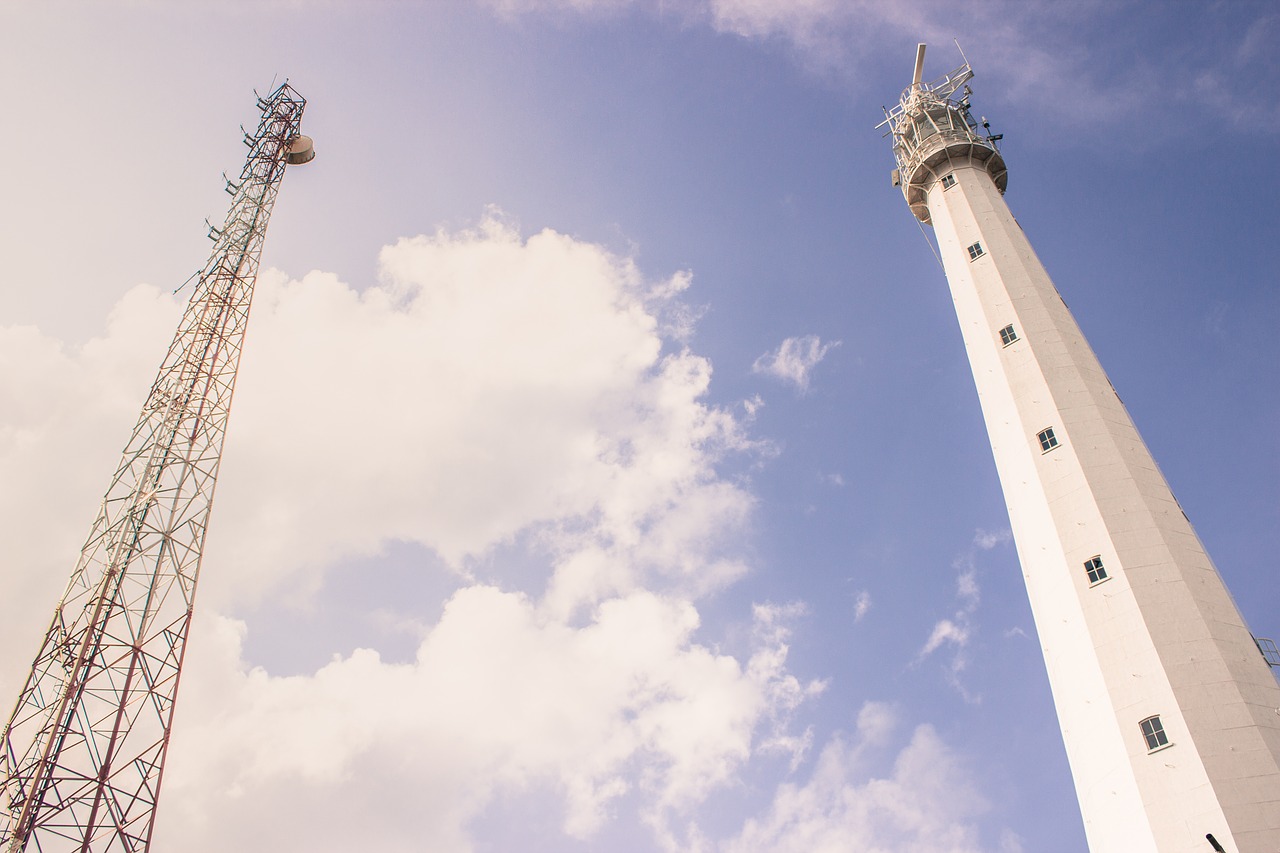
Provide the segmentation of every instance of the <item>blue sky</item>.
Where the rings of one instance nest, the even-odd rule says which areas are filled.
[[[976,70],[974,109],[990,118],[1010,167],[1009,200],[1257,635],[1280,636],[1273,568],[1280,545],[1280,467],[1270,438],[1280,411],[1274,154],[1280,117],[1279,17],[1268,3],[917,3],[569,0],[233,3],[0,3],[0,79],[10,121],[0,143],[0,501],[5,593],[0,599],[0,695],[14,696],[178,315],[174,290],[207,256],[203,222],[226,212],[219,174],[239,169],[254,94],[287,77],[306,96],[317,161],[288,173],[273,220],[219,490],[157,840],[184,849],[634,851],[1079,851],[1085,842],[995,472],[942,272],[889,176],[891,151],[874,127],[908,82],[916,41],[929,41],[926,77],[958,66],[957,37]]]

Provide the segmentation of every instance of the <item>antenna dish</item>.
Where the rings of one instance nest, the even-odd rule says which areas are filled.
[[[299,165],[307,163],[314,159],[315,153],[313,140],[309,136],[299,135],[290,142],[286,157],[286,164],[291,165]]]
[[[923,43],[918,43],[913,79],[912,84],[917,85],[922,82],[924,59],[927,44]]]

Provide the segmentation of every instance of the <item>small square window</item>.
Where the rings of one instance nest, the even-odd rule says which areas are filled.
[[[1170,744],[1159,716],[1154,716],[1141,721],[1140,727],[1149,752],[1154,751]]]
[[[1037,434],[1043,452],[1047,452],[1060,445],[1055,435],[1053,428],[1050,427],[1043,430]]]
[[[941,184],[944,189],[948,189],[956,184],[954,174],[947,174],[941,178]]]
[[[1280,649],[1273,640],[1266,638],[1255,638],[1255,642],[1267,663],[1272,667],[1280,667]]]
[[[1107,579],[1108,575],[1104,567],[1100,556],[1096,556],[1083,563],[1091,584],[1095,584]]]
[[[967,247],[967,250],[971,261],[975,260],[985,254],[980,242],[975,242],[975,243]]]
[[[1001,340],[1006,347],[1018,340],[1018,336],[1015,331],[1013,325],[1009,325],[1000,330]]]

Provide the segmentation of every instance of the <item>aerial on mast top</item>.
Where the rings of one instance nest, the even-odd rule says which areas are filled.
[[[926,83],[924,75],[925,42],[917,45],[912,82],[902,91],[898,104],[885,111],[885,118],[877,127],[887,126],[898,168],[892,172],[893,185],[901,187],[914,214],[923,222],[929,223],[930,215],[926,201],[927,190],[943,171],[949,171],[961,163],[976,165],[988,172],[1002,193],[1008,182],[1004,162],[995,144],[1000,136],[990,134],[988,123],[975,121],[970,111],[968,80],[975,76],[957,41],[956,45],[963,61],[959,67],[938,79]]]

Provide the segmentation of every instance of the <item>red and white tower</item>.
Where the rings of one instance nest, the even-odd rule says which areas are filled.
[[[255,133],[244,136],[249,152],[238,181],[227,183],[233,202],[223,227],[209,232],[214,244],[113,479],[11,716],[0,735],[0,849],[7,851],[132,853],[149,847],[222,446],[267,223],[287,164],[305,163],[314,156],[310,140],[298,132],[305,101],[287,82],[257,103],[263,114]]]
[[[922,82],[924,45],[919,45],[913,82],[887,117],[898,167],[893,174],[916,218],[933,226],[967,350],[1008,510],[1091,850],[1095,853],[1275,853],[1280,850],[1280,686],[1213,565],[1072,316],[1003,199],[1008,173],[994,140],[971,117],[968,62],[936,83]]]

